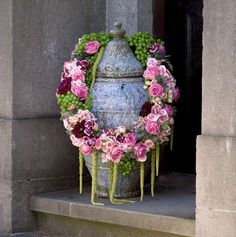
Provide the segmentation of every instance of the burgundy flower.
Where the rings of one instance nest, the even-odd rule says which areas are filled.
[[[86,60],[80,60],[82,61],[77,61],[76,64],[77,66],[81,66],[82,70],[86,70],[89,66],[89,62]]]
[[[71,83],[72,79],[67,77],[63,79],[60,84],[57,90],[57,93],[60,94],[66,94],[69,90],[70,92],[71,87]]]
[[[73,129],[72,132],[72,134],[76,136],[77,138],[81,138],[85,136],[86,134],[84,133],[85,127],[85,122],[84,120],[82,121],[81,122],[76,124]]]
[[[116,138],[117,141],[121,143],[122,143],[126,140],[125,139],[123,135],[118,135]]]
[[[150,113],[151,113],[152,106],[154,105],[154,104],[150,102],[145,102],[147,103],[144,103],[139,114],[140,116],[144,117],[148,115]]]
[[[152,45],[151,45],[149,49],[149,52],[153,54],[159,54],[164,55],[165,53],[165,47],[163,45],[156,43]]]
[[[85,127],[90,129],[91,128],[94,126],[94,122],[91,120],[87,120],[85,123]]]

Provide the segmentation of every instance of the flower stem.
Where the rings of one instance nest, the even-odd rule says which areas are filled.
[[[140,199],[141,203],[143,201],[144,191],[144,162],[140,162],[140,188],[141,194]]]
[[[111,197],[111,193],[113,180],[113,175],[114,163],[112,162],[110,162],[110,166],[108,167],[110,167],[109,174],[109,185],[110,183],[109,188],[109,197]]]
[[[160,149],[159,144],[156,144],[155,150],[156,154],[156,176],[160,175],[159,174],[159,159]]]
[[[151,161],[151,194],[153,198],[154,196],[154,191],[155,175],[155,149],[152,150]]]
[[[99,65],[100,61],[102,58],[104,51],[104,47],[101,47],[98,53],[98,55],[95,62],[94,63],[92,70],[92,81],[90,87],[90,93],[92,89],[95,82],[96,77],[96,73],[98,65]]]
[[[101,203],[96,203],[95,200],[95,196],[97,189],[97,160],[96,153],[95,151],[92,155],[92,181],[91,196],[91,201],[92,205],[105,205]]]
[[[172,152],[173,148],[173,143],[174,129],[174,123],[171,127],[171,131],[170,140],[170,149]]]
[[[83,156],[81,151],[79,148],[79,188],[80,186],[79,190],[80,194],[82,193],[83,185]]]

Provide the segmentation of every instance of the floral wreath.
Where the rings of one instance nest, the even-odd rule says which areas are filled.
[[[134,121],[134,128],[128,128],[121,126],[114,128],[107,128],[100,131],[95,116],[91,111],[93,97],[91,93],[95,81],[96,71],[99,63],[103,55],[105,46],[112,39],[111,34],[103,32],[83,35],[79,40],[71,54],[70,60],[64,63],[60,84],[56,91],[57,101],[60,107],[63,122],[73,144],[79,148],[80,194],[82,191],[83,156],[91,155],[92,161],[92,180],[91,203],[95,205],[95,195],[97,188],[97,155],[100,154],[102,162],[110,162],[110,184],[109,197],[112,204],[120,204],[130,201],[116,199],[114,196],[118,172],[125,176],[131,172],[135,162],[140,163],[140,188],[141,194],[140,201],[143,201],[144,189],[144,164],[147,159],[147,154],[150,150],[151,156],[151,193],[154,197],[154,187],[155,175],[158,176],[159,162],[159,145],[170,140],[170,146],[172,149],[173,139],[173,130],[175,110],[174,103],[179,99],[179,90],[176,86],[176,82],[171,73],[171,66],[165,58],[165,49],[164,42],[158,39],[154,39],[148,32],[138,32],[131,36],[124,36],[135,55],[145,68],[143,75],[144,79],[144,90],[145,88],[150,99],[142,107],[137,121]],[[125,165],[128,161],[129,165]]]

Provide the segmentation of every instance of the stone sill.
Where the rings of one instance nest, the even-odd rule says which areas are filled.
[[[104,203],[104,206],[92,206],[90,203],[90,190],[87,186],[81,196],[77,190],[70,190],[41,194],[32,196],[30,200],[30,206],[32,211],[47,213],[94,221],[120,225],[168,233],[186,236],[195,236],[195,205],[194,178],[192,175],[178,174],[173,174],[166,176],[160,176],[158,189],[154,198],[149,195],[145,195],[143,203],[139,203],[139,198],[135,198],[136,204],[115,205],[111,205],[108,200],[101,198],[97,198],[95,202],[100,202]]]

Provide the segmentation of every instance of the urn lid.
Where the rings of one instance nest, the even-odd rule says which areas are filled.
[[[124,38],[126,32],[121,28],[122,24],[117,22],[114,25],[114,29],[110,31],[113,38],[107,45],[105,49],[104,54],[100,63],[98,66],[96,77],[102,77],[106,78],[110,77],[114,78],[135,77],[139,77],[143,75],[143,69],[142,65],[135,57],[132,51],[127,42]]]

